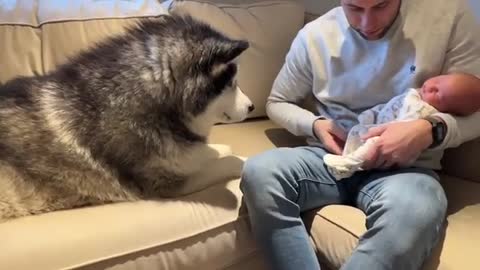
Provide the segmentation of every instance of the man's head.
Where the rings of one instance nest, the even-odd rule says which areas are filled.
[[[383,37],[391,26],[399,13],[401,0],[341,0],[341,3],[349,24],[367,40],[376,40]]]
[[[420,90],[420,92],[422,99],[440,111],[447,113],[464,116],[472,114],[480,109],[480,79],[472,75],[461,73],[453,73],[453,74],[437,76],[429,79],[425,82]]]

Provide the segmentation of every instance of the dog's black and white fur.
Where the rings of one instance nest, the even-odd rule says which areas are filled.
[[[207,144],[207,137],[214,123],[244,120],[253,108],[252,102],[236,86],[237,66],[233,60],[249,47],[248,42],[229,38],[205,24],[186,16],[166,15],[144,20],[121,35],[110,38],[77,55],[51,73],[41,77],[17,78],[0,87],[0,220],[16,217],[82,206],[159,197],[175,196],[195,191],[219,181],[238,176],[241,170],[242,159],[232,157],[228,146],[212,146]]]

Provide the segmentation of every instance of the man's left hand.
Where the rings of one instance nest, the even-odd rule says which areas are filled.
[[[431,125],[428,121],[420,119],[411,121],[389,123],[382,126],[370,128],[367,133],[361,137],[365,140],[372,137],[379,136],[375,149],[369,153],[367,159],[364,164],[363,168],[368,170],[376,168],[381,169],[386,169],[395,166],[408,166],[419,157],[422,152],[430,146],[433,140],[432,137]]]

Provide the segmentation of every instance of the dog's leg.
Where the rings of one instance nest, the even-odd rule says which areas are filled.
[[[217,152],[218,156],[218,158],[220,158],[232,155],[234,153],[229,145],[219,144],[208,144],[207,146],[211,149]]]
[[[196,192],[204,189],[216,184],[226,181],[235,179],[241,176],[242,171],[244,162],[247,158],[230,155],[216,160],[212,160],[206,164],[204,168],[196,173],[187,179],[183,186],[179,190],[175,192],[174,196],[179,196],[188,194]]]

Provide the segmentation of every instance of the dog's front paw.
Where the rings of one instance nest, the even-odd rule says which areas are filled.
[[[246,162],[248,158],[248,157],[241,156],[235,155],[235,157],[236,157],[243,161],[244,162]]]
[[[228,156],[233,154],[233,152],[230,146],[229,145],[219,144],[209,144],[208,146],[215,150],[219,153],[219,157],[223,157]]]

